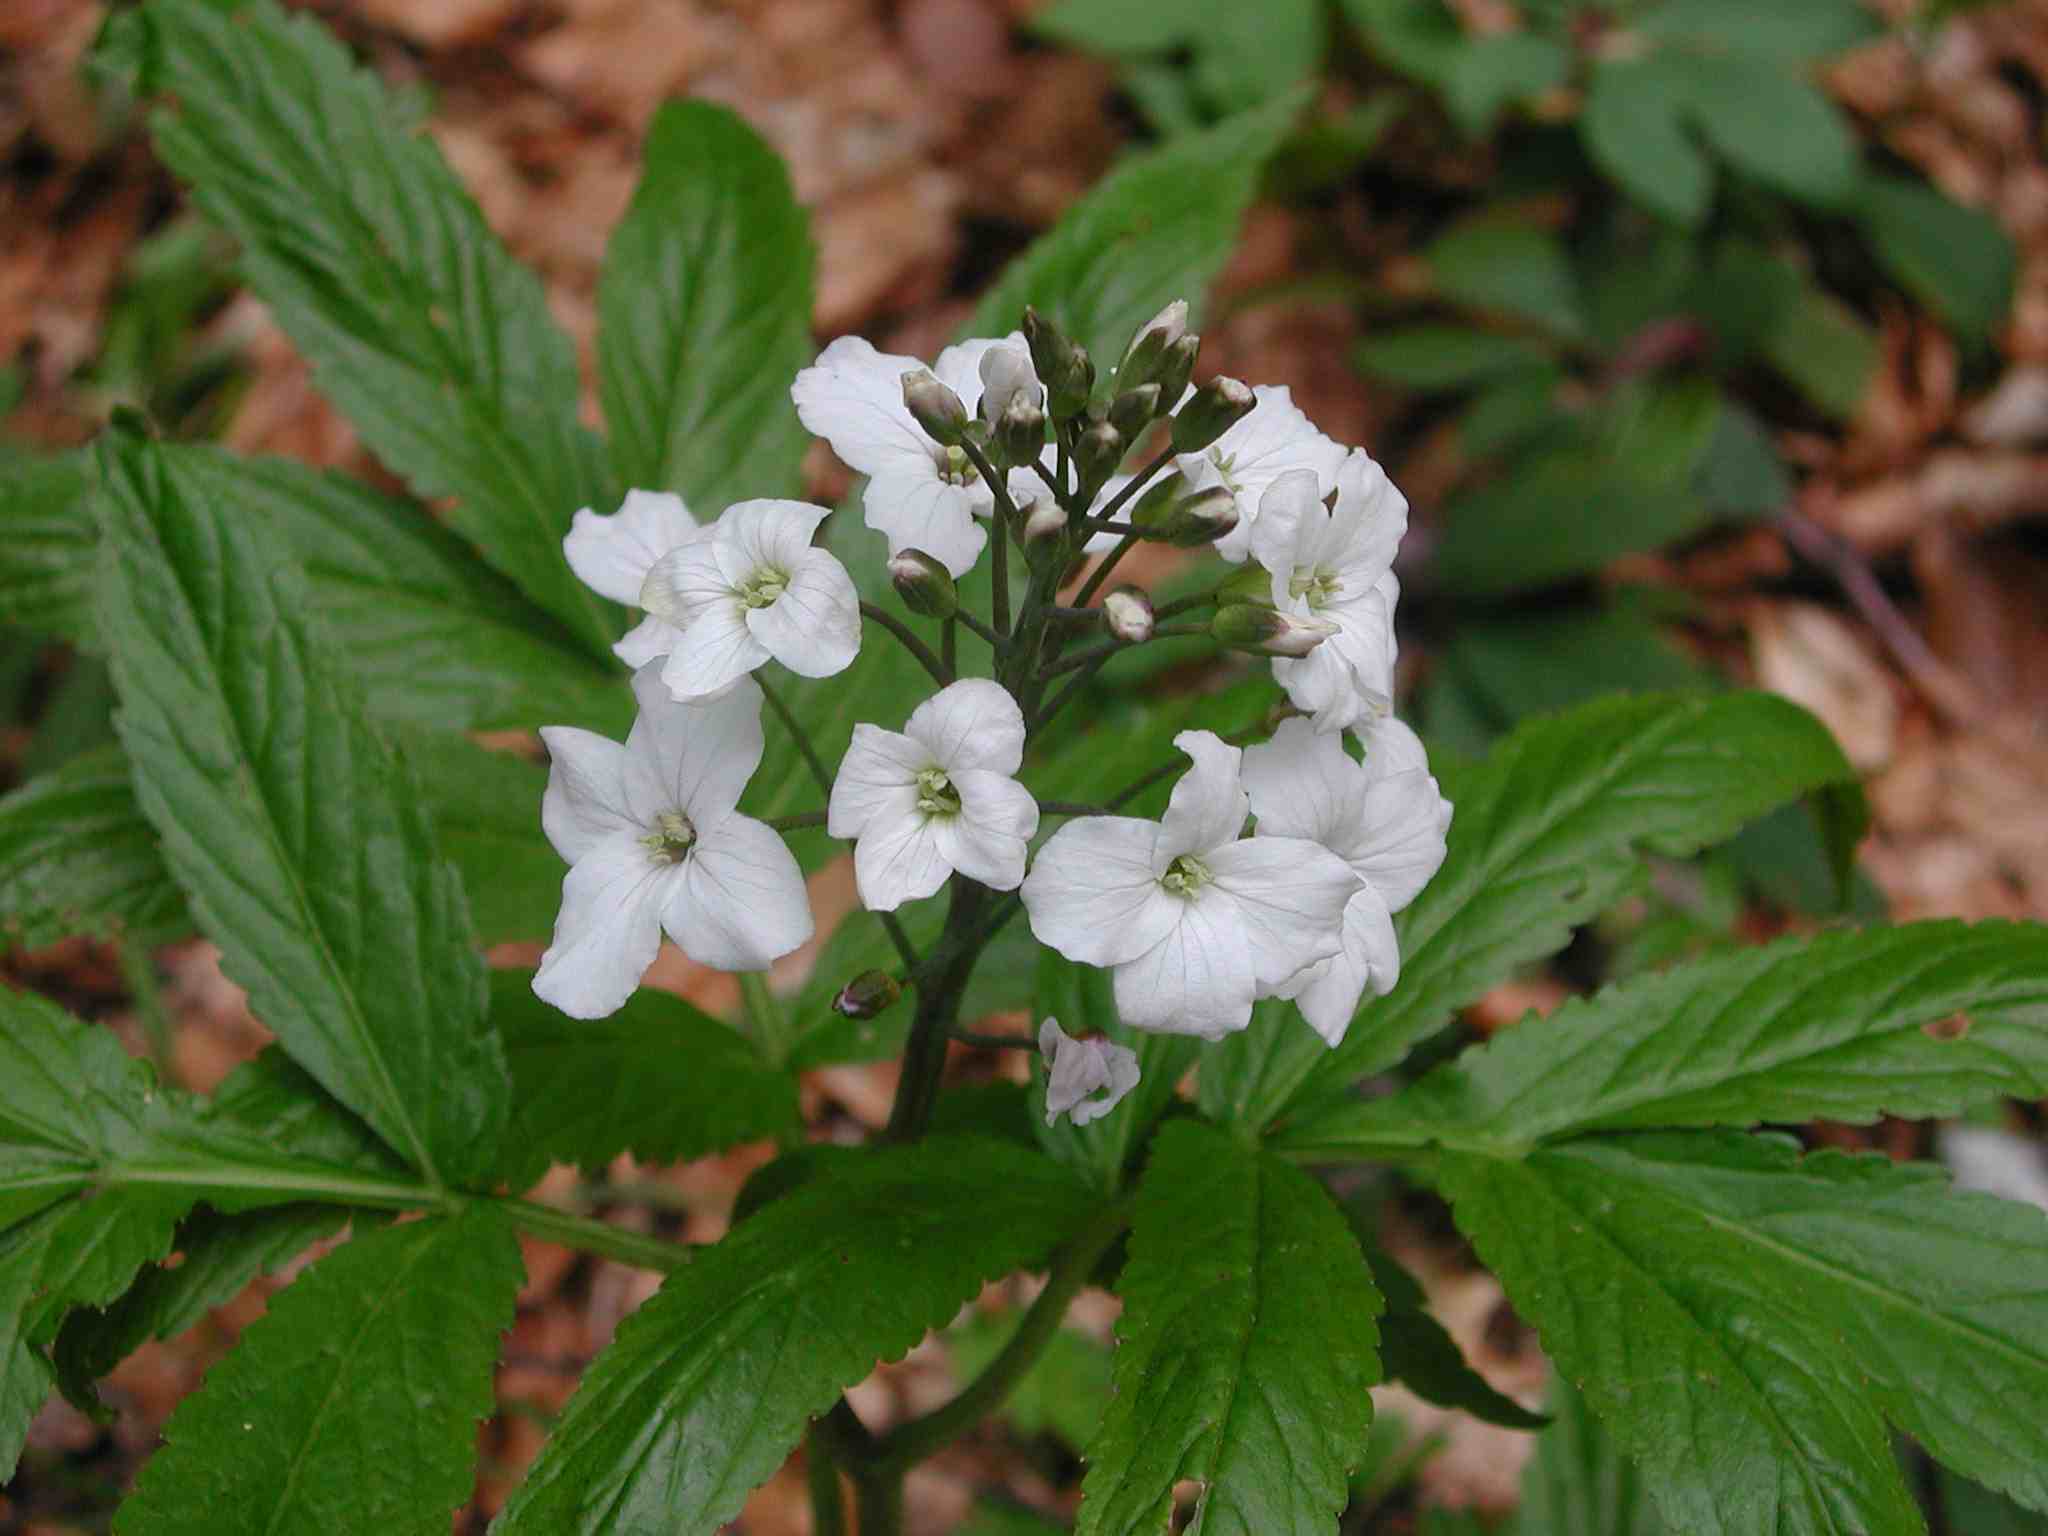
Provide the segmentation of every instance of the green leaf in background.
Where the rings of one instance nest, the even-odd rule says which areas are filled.
[[[1440,86],[1445,85],[1469,40],[1444,0],[1339,0],[1343,10],[1374,51],[1398,69],[1419,80]]]
[[[1386,1310],[1379,1322],[1381,1358],[1386,1379],[1404,1384],[1425,1402],[1466,1412],[1485,1422],[1516,1429],[1537,1430],[1548,1421],[1493,1388],[1467,1361],[1455,1340],[1428,1309],[1425,1292],[1412,1274],[1373,1242],[1362,1244],[1374,1280],[1385,1299]]]
[[[1924,1528],[1892,1455],[1887,1420],[1955,1469],[2035,1508],[2048,1507],[2048,1429],[2014,1406],[2048,1399],[2048,1219],[2033,1208],[1951,1191],[1941,1169],[1826,1151],[1802,1158],[1787,1139],[1726,1133],[1679,1133],[1581,1141],[1538,1152],[1524,1162],[1447,1152],[1438,1172],[1457,1219],[1562,1372],[1579,1384],[1623,1451],[1636,1460],[1672,1529],[1909,1534]]]
[[[1646,209],[1689,229],[1703,221],[1712,199],[1714,167],[1693,138],[1682,110],[1682,65],[1658,53],[1638,60],[1600,60],[1594,67],[1579,130],[1587,153],[1594,163]]]
[[[1271,0],[1254,7],[1228,0],[1184,0],[1165,6],[1153,0],[1056,0],[1030,17],[1030,28],[1039,35],[1084,51],[1123,57],[1138,64],[1185,48],[1192,56],[1194,85],[1209,108],[1226,112],[1258,106],[1311,78],[1323,60],[1326,22],[1317,0]]]
[[[1549,1427],[1537,1438],[1535,1454],[1523,1475],[1523,1499],[1508,1529],[1509,1536],[1665,1536],[1665,1529],[1633,1464],[1617,1453],[1611,1440],[1593,1418],[1582,1395],[1561,1377],[1553,1376],[1548,1393]]]
[[[2018,923],[1924,922],[1747,948],[1632,980],[1502,1032],[1393,1098],[1325,1113],[1308,1133],[1325,1149],[1384,1133],[1506,1153],[1570,1135],[1613,1130],[1804,1123],[1817,1119],[1866,1124],[1887,1113],[1909,1118],[1947,1117],[1984,1100],[2048,1096],[2048,926]]]
[[[1762,339],[1762,353],[1772,368],[1792,384],[1816,407],[1836,420],[1848,420],[1856,415],[1880,364],[1881,352],[1876,335],[1839,300],[1803,282],[1792,300],[1774,315],[1771,326]]]
[[[432,142],[371,73],[356,66],[330,32],[310,16],[288,17],[266,0],[225,8],[198,0],[153,0],[139,15],[146,30],[144,89],[174,95],[179,105],[154,117],[156,149],[205,210],[240,241],[242,271],[375,453],[426,499],[453,498],[448,521],[497,567],[601,656],[620,629],[621,613],[575,579],[560,546],[576,508],[614,500],[600,442],[577,421],[580,380],[573,346],[550,318],[539,280],[510,258]]]
[[[1859,185],[1854,212],[1878,259],[1897,282],[1932,308],[1967,341],[1986,342],[2003,322],[2011,306],[2018,256],[2013,243],[1996,219],[1984,211],[1956,203],[1918,181],[1872,173],[1865,176]]]
[[[1582,335],[1585,322],[1577,281],[1559,238],[1553,232],[1497,214],[1485,214],[1463,221],[1430,242],[1421,252],[1433,275],[1437,289],[1445,298],[1482,310],[1528,319],[1563,337]]]
[[[529,1475],[497,1522],[502,1536],[710,1536],[780,1464],[809,1422],[883,1359],[894,1359],[952,1316],[991,1278],[1039,1263],[1086,1218],[1086,1188],[1038,1152],[986,1139],[947,1137],[875,1153],[822,1174],[747,1217],[719,1244],[702,1250],[621,1326],[613,1345],[593,1364]]]
[[[1412,389],[1430,391],[1459,389],[1505,374],[1518,373],[1541,364],[1548,356],[1546,349],[1527,338],[1446,324],[1420,324],[1378,334],[1360,343],[1354,355],[1359,366],[1369,374]]]
[[[1789,7],[1772,0],[1662,0],[1633,21],[1633,29],[1642,35],[1686,50],[1710,54],[1729,52],[1748,54],[1790,65],[1811,64],[1850,49],[1880,34],[1880,20],[1858,0],[1803,0]]]
[[[1708,511],[1717,516],[1747,519],[1773,517],[1789,508],[1795,488],[1792,475],[1764,424],[1746,406],[1724,396],[1712,436],[1698,467],[1695,485]]]
[[[798,495],[807,441],[789,396],[790,382],[811,357],[810,318],[814,254],[807,223],[780,157],[733,111],[710,103],[687,101],[667,103],[655,114],[645,142],[643,173],[631,205],[611,235],[598,292],[600,385],[617,477],[628,486],[679,491],[702,521],[737,500]]]
[[[354,695],[324,662],[328,641],[307,616],[304,586],[263,535],[222,507],[191,497],[152,444],[116,434],[103,443],[101,615],[122,700],[118,724],[134,772],[137,797],[202,927],[222,948],[224,969],[249,991],[252,1008],[302,1066],[430,1179],[457,1182],[491,1168],[510,1097],[501,1048],[484,1020],[484,980],[460,883],[440,854],[410,768],[366,720]]]
[[[1816,87],[1769,62],[1728,54],[1696,56],[1685,61],[1683,97],[1689,116],[1715,150],[1732,165],[1775,190],[1822,208],[1839,208],[1849,201],[1857,188],[1857,145],[1839,111]]]
[[[0,611],[8,628],[57,636],[79,645],[92,643],[93,525],[87,502],[92,490],[92,468],[84,449],[53,455],[0,456]]]
[[[446,731],[412,731],[397,735],[443,856],[460,876],[479,943],[548,939],[559,910],[566,867],[541,829],[540,810],[549,772],[543,764],[509,752],[487,750],[465,736]]]
[[[1291,94],[1255,111],[1238,114],[1208,129],[1129,156],[1007,269],[977,307],[969,334],[1000,337],[1017,327],[1025,305],[1035,305],[1095,355],[1099,372],[1108,372],[1137,328],[1174,298],[1186,298],[1197,313],[1213,278],[1235,246],[1239,226],[1257,188],[1260,171],[1296,118],[1302,102]]]
[[[1002,1419],[1022,1437],[1052,1432],[1078,1453],[1094,1435],[1111,1388],[1111,1351],[1091,1337],[1065,1327],[1054,1331],[1044,1350],[1025,1372],[1000,1410]],[[956,1380],[964,1384],[978,1377],[1017,1333],[1022,1319],[1014,1313],[997,1316],[976,1312],[943,1336]]]
[[[573,1021],[532,994],[530,970],[493,971],[491,1017],[503,1037],[515,1092],[501,1175],[509,1188],[528,1188],[555,1162],[600,1169],[623,1151],[649,1163],[679,1163],[748,1141],[800,1132],[795,1077],[770,1067],[744,1038],[680,998],[643,988],[616,1013],[598,1021]]]
[[[191,931],[183,897],[164,866],[154,831],[136,806],[126,758],[117,746],[84,754],[0,797],[0,934],[9,945],[35,950],[77,933],[119,938],[145,947],[168,941]]]
[[[514,1232],[493,1208],[479,1203],[458,1213],[369,1231],[324,1258],[279,1295],[168,1421],[164,1446],[150,1459],[114,1523],[120,1536],[256,1536],[285,1530],[328,1529],[424,1536],[447,1531],[452,1513],[472,1496],[479,1425],[494,1408],[493,1378],[500,1337],[511,1325],[524,1270]]]
[[[1267,1122],[1303,1090],[1341,1095],[1356,1078],[1386,1068],[1495,983],[1566,946],[1572,927],[1608,907],[1635,876],[1645,852],[1680,857],[1725,838],[1746,822],[1800,796],[1820,796],[1840,873],[1867,815],[1854,772],[1823,725],[1797,706],[1764,693],[1616,696],[1526,724],[1446,787],[1455,808],[1446,863],[1415,903],[1396,918],[1403,972],[1392,994],[1366,1002],[1341,1047],[1328,1051],[1306,1026],[1279,1034],[1285,1059],[1269,1067],[1255,1123]]]
[[[1199,1056],[1199,1043],[1189,1037],[1126,1028],[1117,1015],[1109,971],[1070,962],[1048,947],[1038,949],[1037,986],[1032,1013],[1034,1026],[1051,1016],[1070,1036],[1101,1035],[1137,1054],[1141,1073],[1139,1083],[1111,1112],[1083,1126],[1064,1115],[1049,1127],[1045,1121],[1046,1074],[1035,1065],[1031,1085],[1031,1116],[1034,1133],[1049,1153],[1107,1189],[1116,1189],[1135,1153],[1143,1147],[1155,1122],[1174,1101],[1177,1085]]]
[[[1501,112],[1513,104],[1530,100],[1565,83],[1571,68],[1572,52],[1559,40],[1524,30],[1475,39],[1457,53],[1445,87],[1445,104],[1466,134],[1476,140],[1488,135]]]
[[[1077,1529],[1081,1536],[1138,1536],[1166,1529],[1177,1482],[1192,1478],[1205,1485],[1190,1533],[1257,1532],[1262,1536],[1327,1536],[1346,1501],[1348,1473],[1362,1459],[1371,1417],[1370,1386],[1380,1379],[1375,1320],[1382,1305],[1356,1240],[1323,1190],[1302,1170],[1197,1121],[1176,1121],[1157,1136],[1137,1200],[1128,1256],[1116,1288],[1124,1303],[1113,1366],[1114,1391],[1091,1447]]]
[[[1941,1508],[1948,1530],[1963,1536],[2048,1536],[2048,1515],[2028,1510],[2006,1498],[1941,1468],[1937,1477]]]

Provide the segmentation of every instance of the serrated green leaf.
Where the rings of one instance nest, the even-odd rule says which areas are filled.
[[[1138,1193],[1128,1259],[1116,1286],[1124,1304],[1113,1367],[1114,1392],[1091,1447],[1077,1530],[1080,1536],[1147,1536],[1166,1529],[1176,1483],[1192,1478],[1205,1484],[1190,1534],[1257,1531],[1263,1536],[1333,1536],[1347,1496],[1348,1475],[1363,1457],[1371,1416],[1369,1389],[1380,1377],[1375,1322],[1382,1303],[1355,1239],[1323,1190],[1301,1170],[1196,1121],[1178,1121],[1161,1128]]]
[[[2038,1416],[2013,1410],[2048,1394],[2048,1220],[2031,1208],[1951,1191],[1941,1170],[1825,1151],[1802,1159],[1790,1141],[1722,1132],[1588,1140],[1537,1152],[1524,1163],[1451,1152],[1438,1167],[1457,1219],[1564,1373],[1579,1384],[1624,1451],[1641,1463],[1664,1516],[1675,1530],[1903,1535],[1924,1529],[1890,1450],[1887,1419],[1953,1467],[2036,1508],[2048,1506],[2048,1440]]]
[[[2034,924],[1929,922],[1780,942],[1717,956],[1629,981],[1502,1032],[1396,1097],[1327,1114],[1296,1130],[1324,1151],[1376,1133],[1418,1137],[1504,1153],[1591,1131],[1803,1123],[1817,1118],[1866,1124],[1887,1113],[1915,1119],[1947,1116],[1986,1099],[2048,1096],[2048,927]]]
[[[155,834],[136,806],[125,757],[116,746],[80,756],[0,797],[0,932],[8,944],[34,950],[73,934],[116,936],[146,946],[169,941],[191,930],[184,903],[157,850]]]
[[[623,1151],[651,1164],[684,1162],[723,1148],[800,1131],[795,1077],[770,1067],[746,1039],[679,998],[643,988],[612,1016],[594,1021],[571,1020],[533,995],[529,970],[493,971],[491,1017],[504,1039],[514,1096],[501,1175],[510,1188],[527,1188],[554,1162],[600,1168]]]
[[[1950,1531],[1966,1536],[2044,1536],[2048,1531],[2048,1515],[2029,1511],[2004,1497],[1943,1469],[1937,1469],[1941,1511]]]
[[[459,881],[440,855],[409,768],[367,722],[354,695],[320,660],[327,641],[307,617],[303,585],[254,527],[186,494],[151,443],[115,436],[103,446],[102,620],[122,701],[118,725],[135,773],[138,803],[158,831],[165,859],[255,1010],[299,1063],[431,1179],[462,1180],[492,1165],[510,1094],[501,1048],[483,1020],[484,981]]]
[[[1957,204],[1926,185],[1901,178],[1870,174],[1861,181],[1854,211],[1879,260],[1898,283],[1931,307],[1968,340],[1988,340],[2003,321],[2011,304],[2017,264],[2016,248],[1996,219],[1986,212]]]
[[[1559,40],[1522,29],[1474,40],[1457,53],[1445,87],[1445,103],[1468,136],[1480,139],[1490,132],[1499,114],[1509,105],[1539,96],[1565,82],[1572,64],[1572,52]]]
[[[1535,1454],[1523,1476],[1523,1499],[1509,1528],[1510,1536],[1665,1536],[1665,1529],[1633,1464],[1617,1454],[1611,1440],[1593,1418],[1582,1395],[1561,1377],[1552,1377],[1546,1406],[1553,1419],[1537,1440]]]
[[[91,611],[93,523],[86,504],[92,490],[92,469],[83,450],[49,456],[0,456],[0,610],[9,628],[58,636],[77,644],[90,644],[92,637]]]
[[[1357,1077],[1386,1068],[1490,986],[1565,946],[1572,927],[1607,907],[1635,875],[1645,852],[1681,857],[1728,836],[1749,820],[1805,794],[1844,804],[1836,814],[1845,830],[1861,824],[1862,802],[1853,771],[1826,729],[1799,707],[1766,693],[1618,696],[1526,724],[1447,788],[1455,808],[1445,866],[1396,922],[1403,972],[1396,990],[1363,1006],[1342,1045],[1328,1052],[1307,1028],[1275,1032],[1273,1049],[1285,1058],[1268,1066],[1256,1120],[1266,1122],[1303,1091],[1339,1094]]]
[[[1199,1055],[1198,1042],[1188,1037],[1127,1028],[1118,1017],[1108,971],[1072,963],[1049,948],[1039,947],[1033,1023],[1055,1017],[1069,1036],[1101,1035],[1137,1054],[1141,1073],[1138,1085],[1109,1113],[1085,1125],[1075,1125],[1069,1115],[1048,1126],[1045,1119],[1046,1075],[1040,1063],[1033,1066],[1031,1089],[1031,1123],[1039,1141],[1049,1153],[1105,1188],[1114,1189],[1161,1114],[1174,1102],[1177,1085]]]
[[[642,176],[630,207],[611,235],[598,291],[600,387],[616,470],[624,485],[679,491],[703,520],[748,497],[795,496],[801,489],[800,462],[808,442],[788,394],[792,378],[811,359],[810,318],[814,254],[804,210],[796,202],[783,161],[742,118],[727,108],[705,102],[666,103],[655,115],[644,143]]]
[[[1483,311],[1512,315],[1534,321],[1561,336],[1576,337],[1584,331],[1584,315],[1576,279],[1559,239],[1552,232],[1497,215],[1485,215],[1465,221],[1435,238],[1422,252],[1441,295]]]
[[[149,90],[170,93],[179,106],[152,119],[158,152],[209,214],[241,242],[243,272],[374,452],[428,499],[454,498],[448,521],[498,567],[601,657],[620,629],[621,612],[577,581],[562,556],[561,540],[577,507],[613,501],[600,442],[577,421],[580,381],[573,347],[549,316],[540,282],[508,255],[429,137],[313,17],[285,15],[267,0],[225,9],[199,0],[153,0],[145,9]]]
[[[267,1312],[170,1418],[163,1447],[150,1459],[114,1523],[121,1536],[263,1536],[283,1530],[324,1529],[440,1536],[473,1490],[478,1428],[493,1408],[493,1374],[501,1335],[511,1324],[524,1270],[514,1233],[494,1208],[479,1203],[459,1212],[364,1233],[322,1260],[271,1302]]]
[[[1768,62],[1730,54],[1694,56],[1682,65],[1683,97],[1688,116],[1718,153],[1738,169],[1777,190],[1823,208],[1839,208],[1851,198],[1857,185],[1857,144],[1837,109],[1815,86]]]
[[[549,938],[559,910],[565,866],[545,836],[539,814],[549,774],[544,764],[513,753],[487,750],[465,736],[443,731],[406,731],[396,737],[420,787],[421,798],[444,856],[461,877],[476,935],[482,944]]]
[[[1360,343],[1355,354],[1358,365],[1368,373],[1417,390],[1452,390],[1506,374],[1516,374],[1542,364],[1548,356],[1547,350],[1527,338],[1455,325],[1421,324],[1379,334]]]
[[[966,1138],[937,1138],[839,1163],[750,1216],[714,1247],[703,1249],[620,1328],[614,1344],[593,1364],[535,1465],[496,1524],[501,1536],[710,1536],[780,1464],[813,1418],[883,1359],[895,1358],[956,1312],[990,1278],[1039,1263],[1086,1218],[1086,1189],[1043,1155],[1004,1143]]]
[[[1034,305],[1094,354],[1099,372],[1107,372],[1137,328],[1171,300],[1184,297],[1198,313],[1210,283],[1235,245],[1239,225],[1256,189],[1261,169],[1299,113],[1300,101],[1291,95],[1253,111],[1238,114],[1203,132],[1176,137],[1161,147],[1131,155],[1062,216],[1060,222],[1016,260],[977,306],[970,334],[1004,336],[1018,325],[1025,305]]]

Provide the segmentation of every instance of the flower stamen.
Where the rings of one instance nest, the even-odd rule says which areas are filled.
[[[789,583],[789,578],[786,572],[771,566],[763,566],[754,571],[736,590],[744,606],[751,609],[758,609],[770,606],[783,595]]]
[[[936,767],[920,771],[915,780],[918,794],[917,809],[923,814],[929,816],[956,816],[961,811],[961,799],[946,772]]]
[[[1205,863],[1191,855],[1181,855],[1172,860],[1159,882],[1169,892],[1185,899],[1193,897],[1214,878]]]
[[[665,865],[679,862],[696,842],[697,836],[693,823],[680,811],[663,812],[657,819],[653,829],[638,840],[648,850],[653,863]]]

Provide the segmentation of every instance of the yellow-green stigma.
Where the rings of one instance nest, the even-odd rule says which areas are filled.
[[[944,771],[935,767],[920,771],[915,781],[918,793],[917,808],[921,813],[930,816],[958,814],[961,808],[960,796]]]
[[[1304,566],[1295,568],[1289,582],[1289,592],[1296,599],[1306,598],[1312,610],[1319,609],[1331,602],[1342,589],[1343,584],[1337,572],[1326,566]]]
[[[1194,896],[1213,879],[1207,866],[1191,855],[1180,855],[1172,861],[1161,878],[1161,885],[1171,893],[1186,898]]]
[[[743,604],[750,609],[764,608],[771,605],[781,597],[789,584],[789,579],[786,573],[774,567],[764,566],[755,571],[737,590]]]
[[[654,863],[671,864],[679,861],[693,845],[696,839],[696,831],[688,818],[679,812],[665,812],[657,818],[654,829],[640,839],[642,846],[647,848]]]

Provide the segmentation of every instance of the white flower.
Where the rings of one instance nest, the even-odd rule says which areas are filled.
[[[1337,473],[1335,512],[1325,509],[1317,482],[1308,470],[1292,471],[1275,479],[1265,494],[1251,538],[1252,552],[1271,577],[1271,598],[1281,612],[1331,623],[1337,630],[1303,659],[1276,661],[1274,673],[1296,706],[1313,714],[1318,731],[1335,731],[1389,711],[1395,655],[1393,616],[1399,589],[1390,565],[1407,525],[1407,503],[1370,456],[1354,450]]]
[[[1059,830],[1041,849],[1021,890],[1034,934],[1075,962],[1112,968],[1115,1001],[1123,1021],[1135,1027],[1216,1038],[1247,1025],[1253,1002],[1340,949],[1344,907],[1360,881],[1347,865],[1327,849],[1302,839],[1262,835],[1240,839],[1249,804],[1239,776],[1241,753],[1208,731],[1185,731],[1174,739],[1195,765],[1177,784],[1162,822],[1108,816],[1077,819]]]
[[[715,700],[692,704],[672,700],[652,663],[633,675],[639,714],[624,745],[576,727],[548,727],[541,732],[553,762],[542,808],[543,827],[558,853],[570,863],[555,932],[532,984],[537,995],[573,1017],[596,1019],[619,1009],[657,954],[664,928],[692,960],[724,970],[759,970],[808,941],[813,927],[801,870],[780,837],[764,823],[736,813],[736,803],[762,756],[761,694],[746,678]]]
[[[1035,800],[1014,778],[1021,764],[1026,729],[1018,703],[1004,688],[987,679],[963,679],[945,688],[914,710],[901,734],[858,723],[831,790],[827,829],[834,838],[855,838],[855,873],[863,905],[872,910],[891,911],[905,901],[931,895],[956,871],[995,889],[1014,890],[1024,878],[1027,840],[1036,832],[1039,816]]]
[[[1137,1053],[1105,1039],[1077,1039],[1066,1034],[1054,1018],[1048,1017],[1040,1027],[1039,1046],[1048,1070],[1046,1093],[1046,1124],[1050,1127],[1061,1113],[1070,1113],[1073,1125],[1082,1126],[1107,1114],[1141,1080]]]
[[[842,461],[869,477],[863,500],[866,525],[886,534],[891,555],[909,547],[926,550],[958,578],[973,566],[987,540],[975,518],[990,515],[994,496],[960,449],[940,447],[919,428],[902,399],[902,375],[925,366],[913,357],[881,353],[860,337],[841,337],[824,350],[814,365],[798,373],[791,393],[805,428],[827,439]],[[1001,340],[976,339],[945,349],[932,366],[932,372],[959,397],[971,417],[983,403],[1006,407],[1018,392],[1040,389],[1021,332]]]
[[[1216,542],[1215,551],[1231,563],[1242,563],[1251,549],[1250,539],[1266,493],[1276,479],[1294,469],[1314,472],[1319,497],[1331,492],[1348,450],[1319,431],[1293,403],[1287,386],[1254,386],[1255,407],[1206,449],[1177,457],[1175,462],[1191,493],[1221,484],[1237,497],[1239,520],[1236,528]]]
[[[679,495],[629,489],[617,514],[603,516],[586,507],[576,512],[562,546],[569,566],[583,583],[603,596],[627,606],[639,607],[646,577],[655,564],[671,550],[710,534],[711,526],[698,524]],[[673,649],[679,632],[665,620],[648,615],[612,647],[616,655],[635,669]]]
[[[803,677],[824,677],[843,671],[857,655],[861,637],[858,593],[844,566],[828,551],[812,547],[810,539],[829,511],[811,504],[781,500],[752,500],[731,505],[706,536],[671,551],[654,564],[642,588],[641,607],[679,630],[662,678],[678,701],[708,697],[772,657]]]
[[[1367,988],[1383,996],[1397,983],[1400,962],[1392,915],[1413,900],[1443,863],[1452,810],[1429,771],[1421,743],[1407,726],[1389,717],[1373,721],[1365,733],[1366,762],[1356,763],[1344,750],[1341,735],[1319,733],[1301,718],[1284,721],[1270,742],[1246,750],[1242,771],[1259,832],[1310,840],[1336,853],[1363,882],[1344,909],[1343,947],[1337,955],[1308,968],[1278,992],[1296,1000],[1307,1020],[1332,1047],[1340,1043]]]

